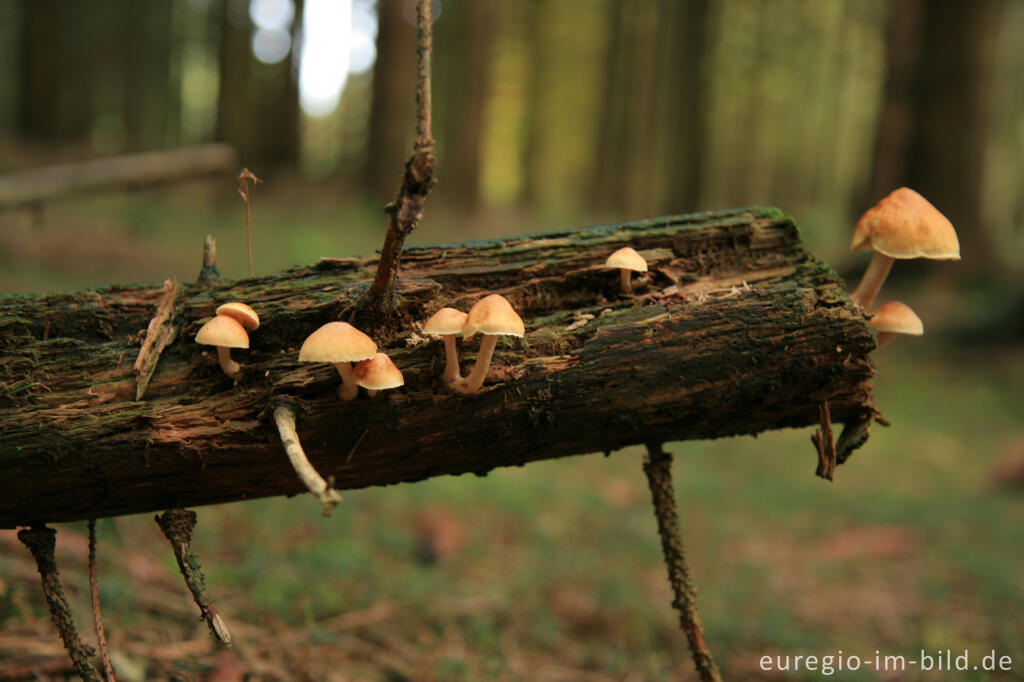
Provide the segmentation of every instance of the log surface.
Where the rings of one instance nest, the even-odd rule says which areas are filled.
[[[338,373],[326,364],[299,364],[296,349],[321,324],[352,314],[373,275],[375,259],[332,259],[259,278],[182,287],[178,338],[163,351],[144,400],[135,401],[136,379],[132,366],[163,291],[161,287],[118,286],[81,292],[0,296],[0,527],[92,518],[303,492],[303,485],[291,470],[272,419],[273,405],[285,400],[297,411],[299,432],[311,462],[340,489],[414,481],[441,474],[485,473],[492,468],[652,442],[713,438],[817,424],[820,401],[827,399],[836,423],[860,419],[872,411],[869,380],[875,337],[832,269],[806,252],[791,219],[775,209],[753,207],[491,241],[407,249],[403,258],[397,308],[401,331],[376,341],[405,373],[406,387],[345,403],[337,400]],[[443,304],[467,310],[482,294],[504,293],[526,321],[526,339],[500,342],[483,393],[457,396],[443,385],[444,344],[418,335],[416,326]],[[263,323],[251,336],[251,350],[233,352],[244,371],[237,384],[220,372],[214,350],[194,344],[194,334],[218,304],[243,300],[258,310]],[[631,298],[618,295],[619,274],[602,268],[606,255],[627,244],[647,255],[651,282]],[[464,368],[474,359],[480,336],[459,345]],[[681,293],[661,293],[675,283]]]

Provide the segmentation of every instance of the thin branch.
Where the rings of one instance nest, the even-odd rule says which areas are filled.
[[[838,458],[836,445],[833,436],[833,432],[831,428],[831,416],[827,398],[819,406],[819,416],[820,428],[811,436],[812,442],[816,448],[818,455],[818,465],[816,471],[816,476],[832,481],[835,473]]]
[[[171,509],[154,517],[172,547],[180,571],[202,615],[213,635],[227,646],[231,646],[231,637],[227,627],[207,595],[204,577],[197,558],[191,547],[191,536],[196,524],[197,518],[195,512],[183,509]]]
[[[244,201],[246,210],[247,243],[248,251],[248,259],[249,277],[253,277],[254,273],[253,266],[252,231],[251,224],[251,196],[249,184],[249,180],[258,185],[263,182],[247,168],[243,168],[238,176],[239,186],[238,190]]]
[[[278,429],[283,446],[295,472],[313,495],[318,499],[322,506],[324,516],[330,516],[333,508],[342,501],[342,496],[320,475],[309,461],[302,447],[296,430],[295,415],[291,407],[280,405],[274,409],[274,419]]]
[[[388,309],[394,289],[405,239],[417,226],[422,217],[423,206],[433,184],[435,142],[432,135],[431,104],[432,0],[418,0],[417,13],[417,135],[412,156],[407,160],[401,183],[394,201],[385,207],[389,222],[375,278],[370,290],[367,306],[372,316],[379,317]]]
[[[672,605],[679,613],[680,625],[687,638],[695,666],[703,682],[721,682],[721,676],[704,639],[696,602],[697,590],[690,576],[675,502],[671,471],[672,456],[665,452],[660,444],[648,444],[644,468],[650,488],[669,580],[675,596]]]
[[[95,654],[93,648],[84,644],[79,636],[63,592],[54,556],[56,530],[44,526],[25,529],[18,532],[18,538],[31,552],[36,562],[41,579],[42,588],[52,619],[58,630],[78,674],[87,682],[101,682],[90,660]]]
[[[90,519],[88,523],[89,538],[88,543],[88,565],[91,602],[99,652],[100,660],[102,664],[101,672],[103,673],[106,682],[115,682],[116,680],[110,658],[101,613],[96,572],[96,519]]]

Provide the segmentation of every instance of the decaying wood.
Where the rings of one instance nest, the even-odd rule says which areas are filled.
[[[293,473],[272,419],[272,400],[284,396],[296,406],[297,428],[311,463],[340,490],[470,472],[482,475],[496,467],[655,442],[754,434],[770,429],[818,425],[820,403],[828,398],[832,419],[844,423],[870,418],[873,334],[832,269],[806,252],[791,219],[774,209],[738,209],[493,241],[406,249],[395,312],[402,329],[377,341],[405,374],[406,387],[344,403],[337,399],[337,372],[328,364],[299,364],[296,350],[307,335],[326,322],[351,316],[373,275],[375,260],[339,259],[249,280],[182,287],[183,333],[164,349],[144,401],[133,401],[135,384],[128,358],[135,355],[162,289],[117,286],[86,292],[0,297],[0,527],[81,519],[303,492],[305,486]],[[524,317],[526,339],[500,342],[485,390],[475,396],[454,395],[443,382],[444,344],[418,335],[417,325],[444,304],[466,310],[483,294],[501,292]],[[248,302],[262,317],[237,383],[222,375],[213,352],[192,342],[201,321],[230,299]],[[652,282],[631,298],[618,294],[618,273],[600,267],[609,253],[627,244],[648,256]],[[459,347],[463,364],[473,361],[476,339]],[[678,285],[675,296],[659,292]]]
[[[0,175],[0,208],[10,207],[51,200],[79,193],[104,189],[145,186],[227,172],[235,167],[235,150],[227,144],[209,144],[198,146],[123,155],[57,165]]]
[[[177,303],[181,290],[181,284],[171,278],[164,282],[163,295],[158,302],[156,312],[148,326],[146,335],[133,367],[137,373],[135,401],[141,400],[144,396],[149,383],[156,368],[160,355],[165,347],[174,341],[178,334],[181,322]]]

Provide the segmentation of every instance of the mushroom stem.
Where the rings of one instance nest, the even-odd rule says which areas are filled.
[[[487,373],[499,334],[484,334],[476,361],[471,372],[468,376],[453,383],[455,390],[464,394],[471,394],[476,392],[481,388]]]
[[[880,349],[886,345],[895,337],[896,333],[894,332],[877,332],[877,340],[876,349]]]
[[[358,386],[354,372],[353,365],[349,362],[339,362],[334,364],[342,380],[342,385],[339,389],[339,397],[343,400],[351,400],[357,397],[358,393]]]
[[[863,277],[856,290],[851,293],[851,298],[865,310],[869,309],[882,286],[893,264],[894,259],[879,252],[875,252]]]
[[[230,355],[230,348],[222,346],[217,347],[219,363],[226,375],[233,379],[237,379],[240,372],[240,364],[233,360]]]
[[[458,352],[456,346],[456,334],[447,334],[443,336],[446,353],[446,364],[443,376],[446,382],[454,382],[460,378],[460,370],[458,356]]]
[[[632,292],[631,276],[632,272],[629,269],[621,268],[620,271],[622,293],[629,294]]]
[[[274,409],[274,418],[286,453],[297,475],[307,488],[322,503],[324,516],[330,516],[332,508],[342,501],[342,496],[324,480],[309,461],[301,445],[296,430],[294,411],[284,406],[280,406]]]

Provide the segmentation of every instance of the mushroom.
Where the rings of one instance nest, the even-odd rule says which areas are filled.
[[[225,315],[217,315],[202,325],[195,338],[196,342],[203,345],[217,346],[219,364],[226,375],[233,379],[237,379],[240,372],[240,365],[230,357],[230,349],[235,348],[249,349],[249,338],[244,327],[235,318]]]
[[[912,189],[902,187],[891,193],[863,215],[857,224],[851,245],[851,252],[874,250],[874,255],[858,287],[850,296],[866,310],[870,307],[886,278],[895,259],[925,258],[943,260],[960,260],[957,235],[950,221],[928,201]]]
[[[355,366],[354,373],[358,385],[367,389],[368,396],[375,396],[381,390],[396,388],[404,385],[404,378],[401,372],[386,354],[378,352],[372,358],[358,362]]]
[[[499,335],[508,335],[523,338],[525,331],[523,321],[504,297],[496,293],[479,300],[469,311],[463,334],[467,340],[478,332],[484,334],[474,367],[468,377],[454,381],[453,386],[459,393],[468,394],[478,392],[486,376],[497,340]]]
[[[225,315],[233,318],[241,324],[248,331],[254,331],[259,327],[260,323],[259,316],[252,307],[240,302],[229,302],[218,307],[216,310],[216,315]]]
[[[300,349],[299,358],[300,362],[328,362],[334,365],[343,381],[339,391],[339,397],[343,400],[352,400],[358,395],[358,388],[351,363],[369,359],[377,353],[376,344],[367,335],[346,322],[332,322],[322,326],[306,339]]]
[[[456,335],[462,333],[468,316],[467,314],[452,308],[446,307],[439,310],[427,320],[423,327],[423,333],[430,335],[443,337],[446,353],[446,363],[443,377],[446,382],[452,382],[460,378],[460,370],[456,345]]]
[[[877,331],[877,348],[883,348],[896,334],[923,335],[924,331],[922,321],[909,306],[897,301],[892,301],[878,307],[872,314],[868,324]]]
[[[620,270],[621,282],[621,292],[627,294],[632,293],[631,272],[648,272],[647,262],[640,254],[630,247],[623,247],[610,255],[605,262],[605,267],[610,268],[617,268]]]

